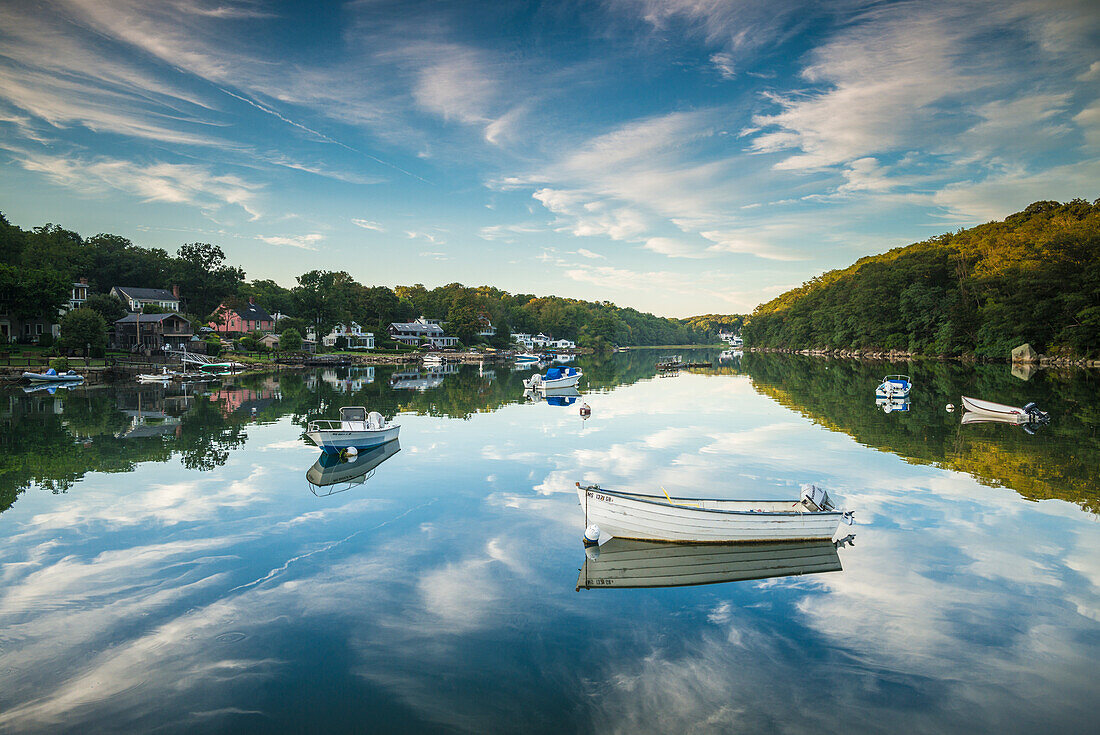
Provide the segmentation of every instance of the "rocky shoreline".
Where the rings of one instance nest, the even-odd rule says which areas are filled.
[[[966,355],[956,357],[919,355],[905,350],[886,350],[832,349],[828,348],[806,349],[751,347],[747,351],[763,353],[797,354],[810,356],[887,361],[927,360],[970,362],[985,362],[992,363],[1005,362],[1012,363],[1011,359],[1007,357],[1003,360]],[[1079,359],[1040,355],[1037,360],[1025,364],[1056,367],[1100,368],[1100,359]]]

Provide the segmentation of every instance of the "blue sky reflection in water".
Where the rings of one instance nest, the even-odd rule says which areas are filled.
[[[0,517],[1,732],[62,732],[220,729],[238,731],[709,731],[862,732],[1083,731],[1097,694],[1095,659],[1100,651],[1100,533],[1095,515],[1069,501],[1026,501],[1010,488],[981,485],[970,476],[874,450],[766,397],[747,374],[649,378],[586,396],[595,416],[583,424],[574,407],[511,403],[461,419],[403,414],[401,448],[364,484],[322,499],[311,493],[304,475],[319,453],[302,442],[292,415],[245,424],[246,439],[209,472],[185,469],[177,456],[120,474],[90,473],[59,495],[31,486]],[[787,497],[804,481],[821,483],[857,512],[856,546],[840,550],[842,573],[673,589],[573,591],[583,556],[575,480],[646,490],[744,497]],[[393,398],[381,371],[367,388]],[[892,421],[927,420],[928,412],[886,417]]]

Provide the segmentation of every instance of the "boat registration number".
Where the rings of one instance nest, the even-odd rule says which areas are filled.
[[[586,494],[591,498],[601,501],[609,502],[614,502],[614,499],[612,497],[591,491]]]

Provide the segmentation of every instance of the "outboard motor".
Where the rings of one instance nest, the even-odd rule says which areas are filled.
[[[823,489],[811,484],[805,484],[801,486],[801,502],[810,512],[824,512],[836,510],[826,491]]]
[[[1049,420],[1049,414],[1040,410],[1034,402],[1024,405],[1023,410],[1031,422],[1045,422]]]

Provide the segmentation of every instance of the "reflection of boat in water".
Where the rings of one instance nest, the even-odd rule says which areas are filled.
[[[1022,427],[1028,434],[1034,434],[1042,426],[1048,423],[1047,419],[1032,420],[1026,416],[1014,415],[996,415],[967,411],[962,415],[961,424],[968,425],[991,423],[1007,424]]]
[[[602,546],[588,550],[578,578],[577,589],[670,587],[709,584],[841,571],[842,567],[836,544],[829,540],[726,544],[691,544],[613,539]]]
[[[596,526],[601,543],[610,538],[707,543],[812,539],[831,539],[842,521],[852,524],[852,513],[836,510],[824,489],[804,484],[800,500],[739,500],[663,497],[602,489],[597,485],[584,487],[577,483],[578,496],[585,513],[585,527]]]
[[[400,451],[400,442],[396,439],[363,451],[350,460],[343,459],[340,455],[332,453],[323,453],[306,473],[306,479],[315,495],[329,495],[344,491],[365,482],[373,477],[375,469],[382,463]],[[322,488],[327,488],[326,492],[318,492]],[[336,484],[342,487],[333,488]]]
[[[965,410],[988,420],[1000,420],[1005,423],[1017,423],[1044,422],[1049,420],[1049,414],[1038,409],[1034,403],[1030,403],[1021,408],[1014,407],[989,401],[962,396],[961,400]],[[968,423],[974,423],[978,420],[974,419]]]
[[[379,412],[368,412],[365,407],[354,406],[340,408],[340,420],[316,420],[309,422],[306,435],[317,446],[327,452],[337,452],[350,448],[362,449],[372,447],[398,438],[400,425],[388,423]]]
[[[887,375],[876,389],[876,398],[905,398],[909,396],[912,386],[912,382],[910,377],[906,375]]]
[[[82,386],[84,381],[82,380],[47,383],[32,383],[31,385],[22,387],[25,393],[30,393],[44,391],[51,395],[55,394],[58,389],[63,389],[65,390]]]
[[[544,399],[548,405],[557,406],[569,406],[574,404],[578,398],[582,395],[576,388],[571,387],[569,388],[549,389],[541,391],[530,389],[524,390],[524,397],[531,403],[539,403],[540,399]]]
[[[878,397],[875,401],[876,405],[882,409],[884,413],[901,412],[907,412],[910,408],[910,400],[907,395],[906,397]]]

